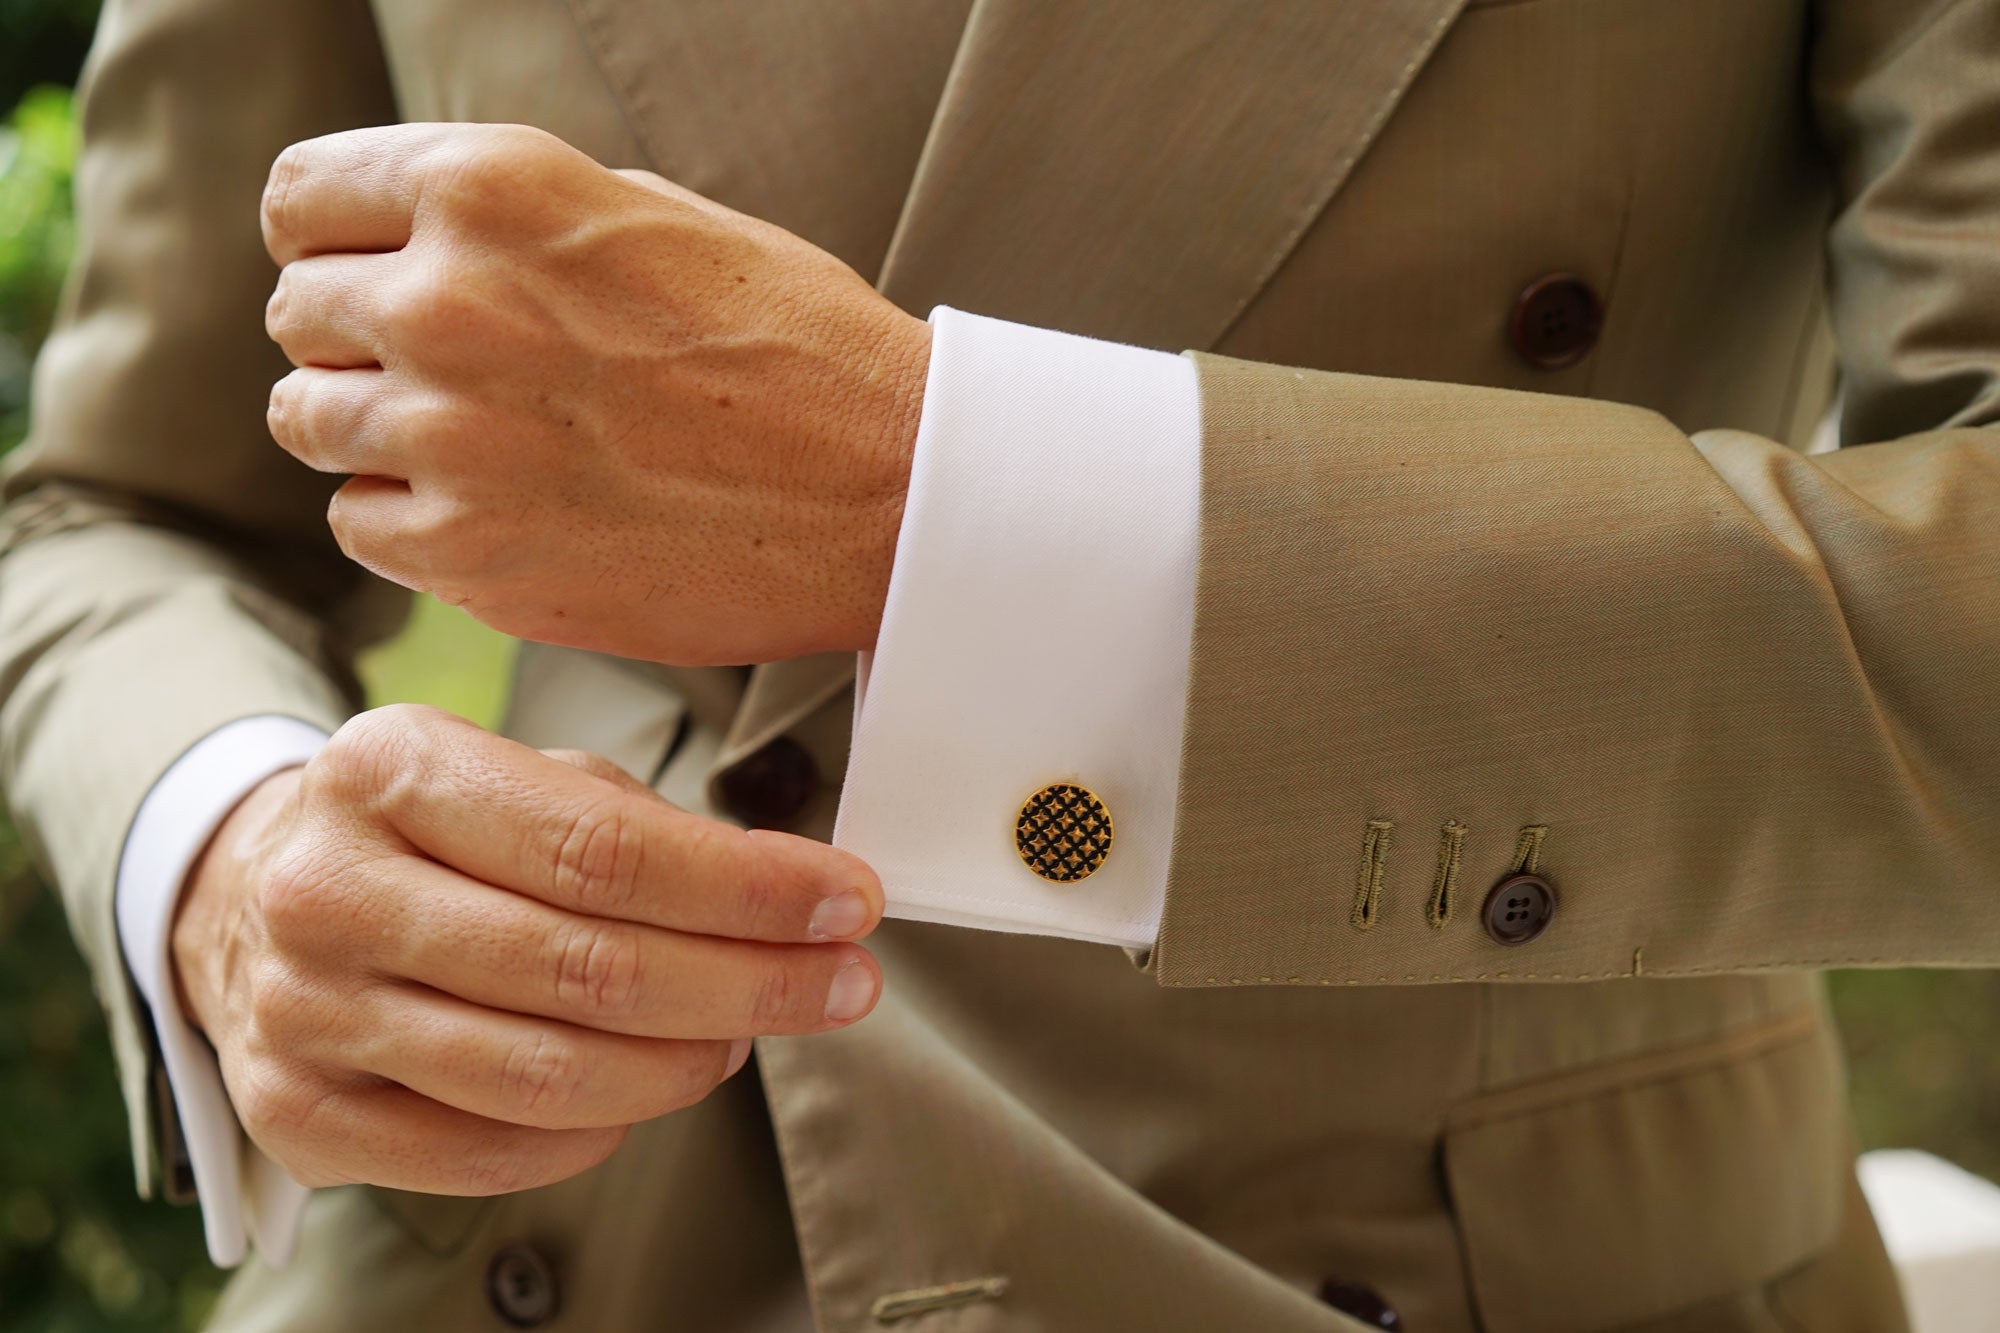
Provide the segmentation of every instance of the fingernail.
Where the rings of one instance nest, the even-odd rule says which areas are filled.
[[[876,995],[877,980],[872,970],[864,966],[858,958],[842,966],[831,983],[825,1009],[825,1016],[829,1021],[843,1023],[857,1018],[869,1009]]]
[[[729,1061],[724,1075],[724,1079],[734,1076],[745,1064],[751,1052],[752,1043],[749,1038],[735,1040],[732,1046]]]
[[[809,938],[816,940],[837,940],[850,938],[861,933],[869,923],[870,912],[866,899],[857,891],[849,890],[822,901],[815,910],[809,924]]]

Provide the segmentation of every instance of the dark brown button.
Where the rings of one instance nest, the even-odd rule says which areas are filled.
[[[748,827],[776,829],[788,828],[799,815],[820,784],[816,761],[800,743],[782,735],[717,774],[715,781],[717,798],[725,810]]]
[[[1398,1331],[1402,1328],[1400,1316],[1374,1289],[1364,1284],[1329,1279],[1320,1284],[1320,1299],[1329,1306],[1358,1320],[1370,1328]]]
[[[1594,289],[1578,275],[1563,273],[1546,276],[1529,285],[1517,299],[1507,332],[1511,346],[1526,362],[1542,370],[1556,370],[1576,363],[1594,347],[1602,326],[1603,304]]]
[[[1485,927],[1491,938],[1503,945],[1520,945],[1535,939],[1544,932],[1555,914],[1556,900],[1552,886],[1539,875],[1522,873],[1509,876],[1496,884],[1485,901],[1483,913]]]
[[[499,1249],[488,1264],[485,1276],[486,1291],[491,1308],[509,1326],[517,1328],[535,1328],[547,1323],[555,1315],[558,1305],[558,1289],[553,1269],[538,1251],[524,1244],[510,1244]]]

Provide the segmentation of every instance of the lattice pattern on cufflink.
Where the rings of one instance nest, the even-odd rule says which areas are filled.
[[[1113,843],[1113,822],[1108,808],[1094,793],[1073,783],[1056,783],[1031,795],[1021,808],[1016,826],[1016,847],[1022,859],[1035,874],[1052,882],[1067,883],[1087,878],[1104,864]]]

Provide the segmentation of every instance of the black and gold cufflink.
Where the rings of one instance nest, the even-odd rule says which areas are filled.
[[[1072,783],[1055,783],[1036,792],[1022,805],[1015,828],[1016,848],[1023,861],[1037,876],[1056,883],[1069,883],[1085,879],[1103,865],[1111,850],[1114,834],[1112,817],[1106,805],[1092,791]]]

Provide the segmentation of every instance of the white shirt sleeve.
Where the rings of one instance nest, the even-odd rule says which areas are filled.
[[[1190,359],[939,309],[932,313],[933,347],[904,517],[878,643],[859,663],[853,743],[834,838],[881,873],[893,917],[1136,946],[1153,943],[1162,910],[1173,835],[1200,527],[1200,411],[1196,370]],[[1100,870],[1074,883],[1053,883],[1037,875],[1016,851],[1015,824],[1027,797],[1054,783],[1076,783],[1107,806],[1115,835]]]
[[[150,1010],[201,1201],[208,1252],[218,1267],[240,1264],[252,1239],[265,1261],[280,1266],[291,1257],[307,1192],[248,1140],[230,1103],[214,1052],[183,1016],[169,958],[171,927],[182,884],[213,832],[248,792],[270,775],[308,761],[326,741],[326,733],[300,720],[279,716],[258,716],[235,721],[211,733],[177,760],[149,792],[136,815],[123,848],[115,889],[118,935],[128,968]]]

